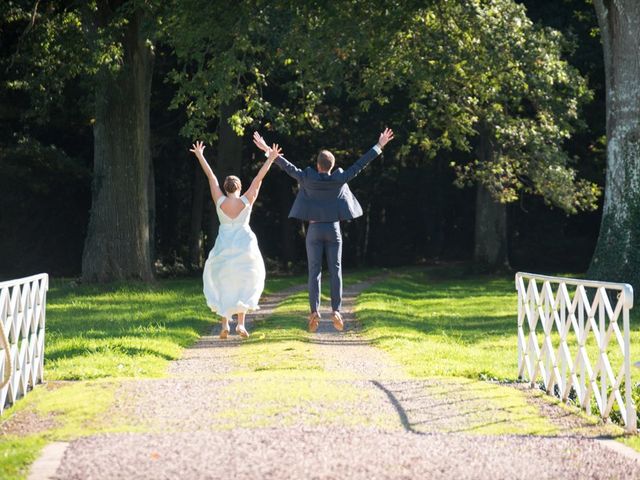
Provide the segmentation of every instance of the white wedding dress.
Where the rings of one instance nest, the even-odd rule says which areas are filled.
[[[258,303],[264,288],[265,274],[264,262],[259,249],[256,236],[249,226],[249,222],[252,206],[245,196],[239,197],[245,205],[238,217],[231,219],[219,208],[227,197],[222,195],[216,203],[216,209],[220,223],[218,234],[215,244],[206,261],[203,274],[204,288],[204,294],[208,305],[211,310],[221,316],[231,319],[232,314],[251,311],[259,309]]]

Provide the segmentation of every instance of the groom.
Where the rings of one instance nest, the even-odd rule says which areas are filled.
[[[341,332],[345,326],[340,311],[342,299],[342,273],[341,269],[342,241],[340,226],[340,221],[353,219],[362,215],[362,208],[346,183],[352,179],[375,158],[381,154],[383,148],[393,137],[393,131],[387,128],[381,133],[377,144],[346,170],[339,168],[334,171],[335,159],[329,150],[321,150],[317,157],[316,169],[309,167],[301,170],[281,156],[274,161],[277,165],[298,182],[299,190],[288,217],[309,222],[306,237],[306,247],[308,263],[308,281],[310,312],[308,326],[310,332],[315,332],[319,325],[320,287],[323,255],[326,255],[329,269],[332,312],[331,317],[334,327]],[[254,144],[268,155],[269,147],[259,133],[254,132]]]

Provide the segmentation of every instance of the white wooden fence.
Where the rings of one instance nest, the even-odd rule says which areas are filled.
[[[590,413],[592,398],[596,403],[598,412],[604,420],[610,416],[615,401],[619,405],[620,414],[628,432],[636,432],[636,412],[632,397],[629,312],[633,305],[633,290],[629,284],[601,282],[539,275],[520,272],[514,277],[518,294],[518,377],[527,379],[533,387],[540,376],[547,392],[567,401],[573,390],[581,408]],[[615,371],[611,360],[620,365]],[[619,388],[624,383],[624,398]]]
[[[25,395],[28,390],[43,380],[46,298],[48,287],[48,274],[40,274],[29,277],[0,283],[0,382],[0,415],[6,406],[14,404],[17,399]]]

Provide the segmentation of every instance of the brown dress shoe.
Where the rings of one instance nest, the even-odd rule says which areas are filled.
[[[340,313],[339,311],[335,311],[331,313],[331,318],[333,322],[334,327],[339,331],[343,331],[344,327],[344,323]]]
[[[314,333],[318,328],[320,320],[320,316],[317,312],[313,312],[309,315],[308,328],[309,332]]]

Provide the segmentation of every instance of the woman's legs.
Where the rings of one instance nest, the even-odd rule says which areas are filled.
[[[243,338],[247,338],[249,335],[245,327],[245,312],[241,312],[237,314],[238,321],[237,319],[237,321],[236,332]]]
[[[229,326],[229,322],[227,318],[222,316],[221,321],[221,327],[220,338],[222,339],[226,339],[228,335],[230,329]]]

